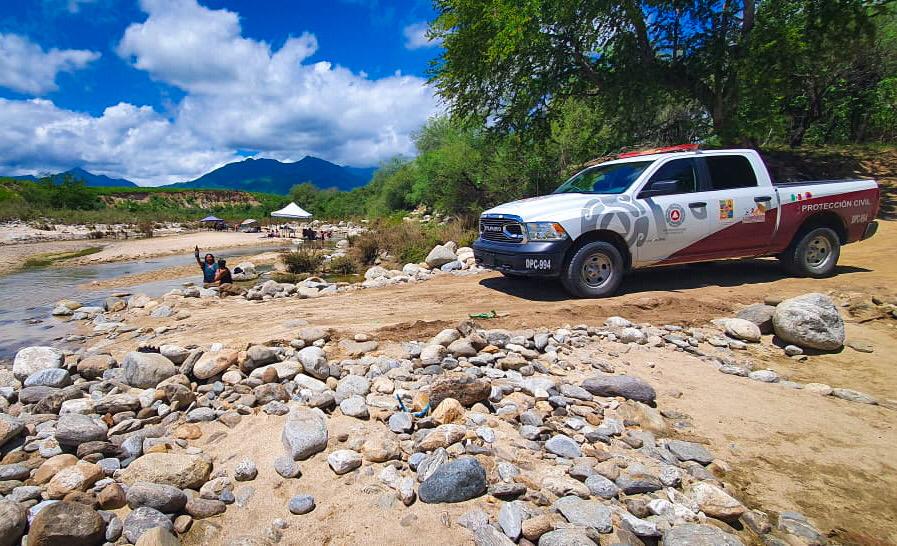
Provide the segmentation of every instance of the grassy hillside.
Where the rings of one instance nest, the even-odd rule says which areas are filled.
[[[0,178],[0,220],[19,219],[23,220],[44,219],[65,223],[129,223],[171,221],[194,221],[210,214],[232,221],[264,217],[289,202],[285,196],[225,190],[183,190],[167,188],[95,188],[73,181],[57,185],[41,181],[35,182]]]

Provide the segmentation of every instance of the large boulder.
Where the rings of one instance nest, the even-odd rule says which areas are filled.
[[[165,513],[173,513],[182,510],[185,506],[187,502],[187,496],[182,490],[174,486],[144,482],[137,482],[128,488],[126,496],[127,503],[132,510],[142,506],[147,506]]]
[[[230,367],[236,365],[238,357],[238,353],[231,350],[223,350],[216,353],[205,353],[193,367],[193,375],[200,380],[206,380],[222,373]]]
[[[208,480],[212,465],[203,457],[185,454],[156,452],[147,454],[134,460],[122,473],[121,477],[122,481],[129,485],[139,482],[148,482],[172,486],[182,489],[198,489]]]
[[[123,366],[125,380],[129,386],[143,389],[155,387],[162,381],[178,373],[177,367],[172,361],[158,353],[151,353],[129,352],[124,359]]]
[[[290,412],[282,431],[282,440],[284,448],[294,461],[305,460],[327,448],[328,436],[326,416],[321,411],[303,407],[297,407]]]
[[[424,261],[431,267],[434,268],[438,268],[446,264],[457,260],[457,257],[454,251],[450,248],[444,245],[436,245],[429,253]]]
[[[22,420],[4,413],[0,413],[0,447],[10,440],[18,436],[25,429],[25,424]]]
[[[76,502],[61,501],[49,505],[40,510],[31,523],[28,538],[28,546],[55,546],[59,545],[76,546],[91,546],[103,543],[105,536],[105,527],[102,517],[93,509],[87,505]]]
[[[725,532],[719,528],[711,525],[695,524],[687,524],[676,526],[664,534],[662,542],[662,546],[742,546],[743,542],[736,536]]]
[[[76,413],[67,413],[61,415],[57,423],[55,438],[60,445],[74,447],[86,442],[107,440],[107,426],[102,421],[93,419],[90,416]]]
[[[828,296],[818,293],[810,293],[782,301],[776,308],[773,318],[773,326],[776,335],[784,341],[801,347],[826,351],[833,351],[842,348],[845,340],[845,329],[844,322],[834,303]]]
[[[23,382],[30,375],[41,370],[53,368],[61,368],[64,362],[64,356],[61,350],[52,347],[40,346],[33,346],[21,349],[16,354],[13,365],[13,373],[16,379]]]
[[[26,514],[26,510],[16,502],[9,500],[0,500],[0,546],[12,546],[19,543],[19,539],[24,532],[27,524]]]
[[[476,459],[471,457],[463,457],[440,465],[419,487],[419,498],[426,503],[450,503],[466,501],[483,495],[487,491],[486,472]]]
[[[622,375],[604,375],[586,379],[581,386],[590,393],[597,396],[611,397],[616,396],[645,403],[653,403],[656,397],[656,392],[648,383],[634,376]]]

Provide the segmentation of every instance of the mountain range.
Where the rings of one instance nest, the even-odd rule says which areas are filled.
[[[87,186],[94,187],[137,187],[137,184],[125,179],[119,179],[111,178],[107,176],[94,174],[80,168],[75,168],[68,171],[54,174],[49,176],[57,183],[61,182],[66,175],[68,175],[77,180],[82,180]],[[26,175],[22,176],[13,176],[14,179],[35,181],[40,178],[32,175]]]
[[[307,156],[296,162],[282,162],[271,159],[256,159],[250,158],[237,162],[230,163],[207,173],[194,180],[171,184],[163,187],[179,189],[223,189],[271,193],[284,195],[288,194],[293,185],[308,182],[321,189],[334,189],[346,191],[368,184],[377,168],[364,168],[341,166],[316,157]],[[137,184],[125,179],[115,179],[102,175],[97,175],[80,168],[76,168],[49,176],[58,183],[66,174],[83,181],[88,187],[137,187]],[[10,177],[22,180],[38,180],[37,176],[28,175]]]

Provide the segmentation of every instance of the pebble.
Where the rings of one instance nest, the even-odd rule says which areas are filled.
[[[307,495],[298,495],[291,498],[288,505],[288,508],[291,513],[295,515],[301,515],[306,514],[314,510],[315,506],[315,501],[313,496]]]

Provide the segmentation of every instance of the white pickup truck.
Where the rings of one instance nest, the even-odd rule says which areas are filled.
[[[615,293],[627,271],[643,267],[734,258],[777,256],[788,271],[800,276],[821,277],[833,274],[842,245],[870,238],[877,229],[879,190],[875,180],[856,180],[779,183],[772,180],[758,152],[746,149],[700,150],[694,144],[619,155],[614,160],[587,167],[562,184],[552,194],[506,203],[485,211],[480,217],[479,236],[473,246],[477,263],[512,277],[557,277],[571,294],[581,297],[602,297]]]

